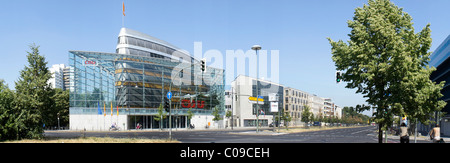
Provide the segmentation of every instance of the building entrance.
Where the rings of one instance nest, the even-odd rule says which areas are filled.
[[[128,116],[128,129],[137,129],[139,124],[139,129],[152,129],[169,128],[169,116],[166,116],[161,122],[156,120],[156,116],[154,115],[132,115]],[[190,123],[188,119],[187,120],[187,116],[181,115],[176,116],[172,115],[172,128],[186,128]]]

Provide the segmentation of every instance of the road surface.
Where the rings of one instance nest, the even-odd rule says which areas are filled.
[[[173,130],[172,135],[173,138],[183,143],[378,143],[377,134],[377,128],[374,126],[365,126],[367,127],[345,128],[340,128],[328,130],[314,131],[294,133],[276,133],[265,130],[262,132],[256,133],[254,129],[222,130],[205,130],[201,131],[193,130],[179,130],[177,131]],[[156,130],[152,131],[136,131],[102,132],[91,132],[71,131],[46,131],[44,136],[51,138],[74,138],[83,136],[90,137],[102,137],[125,138],[137,138],[164,139],[168,138],[168,131],[163,131]],[[398,143],[400,140],[388,139],[388,143]],[[420,143],[429,143],[426,141],[417,141]]]

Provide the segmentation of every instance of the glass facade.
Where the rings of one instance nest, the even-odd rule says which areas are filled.
[[[153,42],[142,39],[136,38],[129,36],[119,36],[118,43],[119,44],[133,45],[136,46],[143,48],[150,49],[163,53],[168,54],[174,54],[172,53],[176,51],[176,49],[172,48]],[[116,53],[125,54],[134,54],[134,55],[151,57],[160,58],[168,58],[154,53],[152,53],[147,51],[129,48],[120,48],[116,50]]]
[[[122,28],[118,38],[117,44],[116,53],[121,54],[128,54],[132,55],[149,57],[165,59],[171,59],[176,58],[182,60],[193,63],[198,61],[193,58],[188,54],[183,52],[176,47],[164,41],[140,32],[126,28]]]
[[[446,112],[448,117],[450,113],[450,105],[448,104],[450,101],[450,47],[450,34],[445,41],[440,45],[430,57],[430,63],[429,65],[438,68],[430,75],[430,79],[434,82],[439,83],[442,81],[446,81],[446,82],[441,92],[444,96],[443,95],[442,100],[446,101],[447,105],[442,109],[442,112]]]
[[[264,104],[258,106],[261,115],[262,111],[264,115],[270,115],[279,114],[277,113],[271,112],[269,98],[269,94],[274,93],[278,94],[278,105],[279,109],[277,110],[283,110],[284,103],[282,99],[284,98],[283,93],[284,88],[283,86],[262,81],[252,80],[252,97],[256,97],[257,96],[257,92],[255,91],[259,91],[258,92],[258,95],[262,96],[264,100]],[[256,104],[253,104],[253,109],[251,114],[256,115]],[[256,89],[257,84],[258,82],[258,90]]]
[[[450,34],[433,53],[430,57],[429,65],[434,67],[438,67],[440,65],[447,59],[450,57]]]
[[[175,67],[180,66],[181,62],[162,58],[128,54],[105,53],[77,51],[69,51],[69,64],[72,68],[70,85],[73,89],[70,90],[70,114],[87,114],[94,115],[106,110],[106,114],[111,114],[110,110],[116,115],[118,109],[120,115],[143,115],[137,119],[152,119],[148,115],[156,115],[160,104],[162,104],[167,93],[170,89],[173,95],[172,100],[172,115],[187,115],[188,108],[191,108],[194,115],[211,115],[212,109],[216,107],[224,114],[224,70],[208,67],[207,70],[214,73],[202,73],[199,65],[183,63],[188,65],[190,69],[184,69],[181,71],[174,71]],[[172,85],[172,73],[177,73],[173,76],[185,77],[179,80],[191,79],[192,82],[185,82],[180,85]],[[200,84],[193,84],[195,79],[203,82]],[[183,116],[178,119],[185,119]]]

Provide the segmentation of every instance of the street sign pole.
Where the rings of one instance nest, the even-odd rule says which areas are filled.
[[[171,105],[172,107],[171,102],[172,94],[170,91],[167,93],[167,97],[169,100],[169,140],[171,140],[172,136],[172,125],[171,121],[172,123],[171,114]]]

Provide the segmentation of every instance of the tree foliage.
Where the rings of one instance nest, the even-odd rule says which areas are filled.
[[[311,111],[310,107],[308,105],[304,105],[304,108],[301,114],[301,121],[307,123],[313,121],[314,117],[314,115]]]
[[[0,140],[2,140],[15,139],[17,134],[16,133],[17,130],[15,125],[16,121],[16,115],[14,112],[14,105],[13,107],[12,102],[14,99],[14,92],[9,89],[7,85],[7,84],[4,83],[4,80],[0,79]]]
[[[368,106],[362,105],[357,105],[356,107],[350,106],[352,107],[344,107],[342,110],[342,116],[341,121],[342,123],[351,124],[357,124],[355,123],[363,124],[367,124],[367,121],[369,121],[369,117],[360,113],[360,110],[365,109],[367,109]]]
[[[29,139],[34,138],[39,139],[43,137],[44,125],[51,126],[56,126],[58,113],[61,121],[61,126],[66,126],[69,122],[68,116],[69,110],[69,92],[58,89],[52,89],[50,85],[46,82],[51,78],[51,74],[47,67],[47,63],[44,57],[39,54],[39,46],[32,44],[30,47],[31,52],[27,52],[28,65],[20,72],[20,77],[15,83],[15,91],[10,90],[3,80],[0,80],[0,140],[22,139],[25,138]]]
[[[388,0],[369,0],[368,5],[355,9],[353,20],[348,21],[348,27],[351,28],[350,39],[347,44],[341,40],[336,42],[328,38],[332,48],[332,58],[338,70],[343,71],[342,80],[347,83],[346,88],[357,89],[355,93],[362,93],[367,100],[368,104],[372,105],[377,111],[374,116],[376,121],[384,126],[390,126],[392,123],[393,115],[401,115],[406,114],[412,117],[416,117],[425,122],[433,112],[441,110],[446,105],[444,101],[438,100],[442,95],[440,92],[444,83],[436,84],[429,79],[430,74],[436,69],[427,66],[431,52],[428,51],[431,45],[431,36],[430,23],[419,32],[415,33],[411,16],[393,3]]]
[[[214,107],[212,114],[214,116],[213,121],[219,121],[223,119],[220,114],[220,111],[218,106]]]
[[[44,121],[48,121],[47,117],[43,117],[42,115],[48,115],[51,111],[51,107],[52,103],[51,98],[51,88],[47,82],[51,78],[51,74],[47,67],[47,63],[44,57],[39,54],[39,46],[32,44],[30,47],[31,52],[27,52],[28,65],[21,71],[19,79],[15,83],[16,87],[16,91],[14,103],[15,107],[16,107],[20,126],[18,129],[18,134],[20,138],[42,138]]]
[[[60,88],[54,88],[52,94],[51,99],[53,102],[50,113],[43,117],[47,117],[47,121],[46,125],[51,126],[57,126],[58,114],[59,116],[60,122],[60,126],[68,126],[69,122],[69,109],[70,105],[69,100],[69,90],[65,90],[65,91]]]

